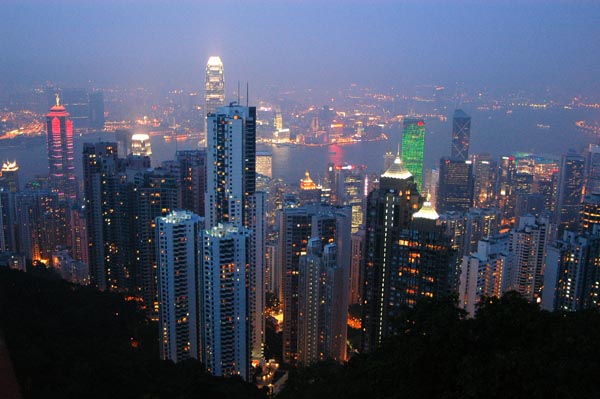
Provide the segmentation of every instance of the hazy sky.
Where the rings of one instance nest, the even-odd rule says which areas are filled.
[[[351,82],[381,86],[432,83],[448,84],[455,81],[504,88],[557,86],[590,92],[600,92],[600,1],[333,1],[329,0],[229,1],[56,0],[52,1],[22,0],[3,0],[0,9],[0,83],[39,83],[57,81],[69,85],[79,85],[91,80],[99,85],[154,84],[189,87],[202,84],[205,63],[209,55],[220,55],[224,61],[227,83],[250,80],[251,85],[311,87],[322,85],[341,85]]]

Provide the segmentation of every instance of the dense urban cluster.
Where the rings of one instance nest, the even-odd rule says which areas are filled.
[[[341,364],[367,353],[376,353],[388,339],[405,333],[407,312],[427,302],[456,298],[456,318],[479,318],[488,301],[514,291],[532,306],[551,311],[581,311],[600,307],[600,144],[592,143],[585,153],[567,152],[553,156],[516,153],[497,158],[487,153],[470,154],[471,118],[462,108],[451,111],[451,147],[435,168],[425,168],[425,145],[428,117],[445,121],[445,115],[392,115],[376,117],[338,112],[327,106],[291,113],[293,129],[284,128],[281,110],[274,107],[243,105],[239,101],[225,102],[223,63],[219,57],[210,57],[206,67],[204,104],[200,105],[196,94],[188,99],[196,105],[178,108],[186,122],[168,128],[161,119],[152,116],[140,119],[138,125],[154,127],[134,134],[114,115],[106,121],[102,91],[66,91],[56,96],[44,122],[49,173],[21,185],[17,162],[4,162],[0,178],[0,264],[20,270],[42,264],[59,272],[65,280],[101,290],[119,292],[143,311],[146,319],[157,322],[159,357],[176,363],[196,358],[214,376],[237,376],[278,393],[288,376],[282,369],[330,360]],[[396,149],[381,154],[382,174],[360,165],[330,163],[315,183],[308,170],[298,183],[273,178],[273,154],[257,150],[257,140],[275,146],[346,144],[387,139],[385,126],[394,126],[402,133]],[[197,148],[180,150],[158,166],[152,160],[151,134],[169,132],[169,138],[182,133],[201,142]],[[115,132],[116,140],[85,141],[81,153],[75,153],[74,134],[86,131]],[[75,162],[82,162],[82,179],[76,179]]]

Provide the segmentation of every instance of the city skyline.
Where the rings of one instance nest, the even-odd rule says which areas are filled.
[[[185,368],[199,366],[204,374],[256,385],[263,395],[276,396],[286,382],[292,393],[314,383],[302,380],[305,366],[357,368],[403,340],[409,350],[390,350],[385,364],[402,376],[422,367],[405,361],[408,352],[425,350],[413,339],[425,335],[421,318],[445,335],[453,340],[466,320],[510,318],[518,312],[493,315],[487,309],[496,301],[514,301],[551,312],[599,310],[600,284],[600,86],[594,73],[600,61],[600,6],[584,0],[575,4],[529,0],[514,7],[500,0],[484,4],[471,0],[455,4],[442,0],[376,0],[369,4],[349,0],[320,4],[315,0],[183,2],[174,8],[165,0],[58,1],[46,9],[39,0],[9,1],[0,52],[12,61],[0,60],[0,164],[0,242],[0,267],[50,275],[127,302],[145,328],[114,339],[135,351],[154,345],[153,359],[164,365],[169,360]],[[453,346],[459,363],[429,355],[425,368],[451,377],[457,363],[467,367],[496,338],[469,331],[466,343]],[[391,384],[367,372],[374,388]],[[109,316],[123,324],[130,317],[116,310]],[[527,316],[517,328],[525,332],[532,321]],[[39,382],[32,380],[20,388],[34,390]],[[12,32],[27,27],[28,36]]]

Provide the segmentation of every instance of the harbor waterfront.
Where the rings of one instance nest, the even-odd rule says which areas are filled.
[[[546,109],[518,108],[509,113],[504,110],[493,111],[485,110],[472,111],[472,128],[471,153],[489,152],[496,157],[514,152],[515,148],[524,152],[559,155],[571,148],[581,152],[588,144],[597,142],[598,138],[591,130],[577,127],[576,122],[582,120],[594,125],[600,121],[600,113],[595,109],[567,109],[555,107]],[[273,154],[273,177],[282,179],[291,184],[298,183],[307,170],[317,180],[325,174],[327,163],[365,165],[370,173],[381,173],[383,166],[383,154],[387,151],[396,151],[401,138],[400,130],[387,130],[388,140],[364,142],[341,145],[314,146],[257,144],[257,150]],[[0,141],[0,161],[17,161],[23,183],[37,176],[47,173],[47,164],[38,160],[46,155],[46,142],[44,136]],[[426,123],[425,168],[437,167],[439,159],[450,145],[451,122],[428,119]],[[159,166],[161,162],[173,159],[176,151],[197,148],[197,138],[166,139],[163,135],[153,135],[150,140],[153,149],[152,166]],[[115,141],[115,134],[108,132],[95,132],[83,136],[75,135],[75,154],[81,154],[84,142]],[[82,176],[80,156],[76,155],[75,169],[78,179]]]

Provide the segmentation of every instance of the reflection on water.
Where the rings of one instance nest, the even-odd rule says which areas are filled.
[[[502,111],[472,111],[471,153],[488,152],[495,156],[505,155],[514,151],[535,152],[541,154],[560,154],[571,148],[581,152],[589,143],[597,142],[598,138],[576,127],[574,123],[580,119],[598,123],[598,111],[577,109],[569,110],[557,108],[542,110],[519,109],[509,113]],[[369,142],[342,146],[338,145],[319,147],[258,145],[257,150],[271,152],[273,156],[273,177],[282,178],[291,183],[298,183],[307,169],[315,181],[323,179],[328,163],[365,165],[370,173],[380,173],[383,166],[383,154],[388,150],[396,151],[400,136],[400,132],[390,132],[390,140],[386,142]],[[17,160],[20,170],[20,179],[23,184],[37,175],[47,174],[48,170],[45,137],[0,141],[0,161]],[[451,121],[427,120],[425,167],[434,167],[441,157],[450,153]],[[166,140],[161,135],[151,137],[153,153],[152,164],[157,167],[162,161],[173,159],[176,150],[197,149],[197,139]],[[106,141],[116,141],[113,133],[95,133],[90,135],[75,138],[75,158],[76,175],[81,178],[82,170],[81,154],[83,142]],[[539,129],[537,124],[543,124],[550,128]]]

